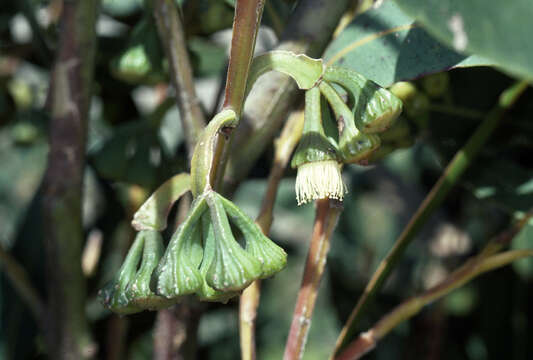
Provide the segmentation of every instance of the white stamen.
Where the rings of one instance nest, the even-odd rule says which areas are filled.
[[[342,201],[345,193],[347,191],[342,179],[340,169],[340,164],[332,160],[322,161],[306,163],[298,167],[295,188],[298,205],[301,205],[313,200],[326,198],[335,199]]]

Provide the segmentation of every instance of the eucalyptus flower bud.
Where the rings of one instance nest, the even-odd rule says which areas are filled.
[[[338,146],[340,155],[344,163],[363,163],[367,160],[371,153],[377,149],[380,144],[380,140],[378,136],[374,134],[366,134],[360,131],[355,125],[353,114],[333,87],[324,81],[320,85],[320,90],[327,99],[333,110],[337,119],[339,134],[339,142]]]
[[[352,111],[357,128],[364,133],[378,133],[383,131],[390,127],[402,111],[402,101],[389,91],[381,87],[377,84],[354,71],[346,68],[331,66],[326,69],[324,76],[324,80],[340,85],[348,92],[350,107]]]
[[[305,112],[304,127],[302,136],[291,162],[291,166],[298,169],[295,187],[297,201],[299,205],[318,199],[327,198],[342,200],[346,189],[342,179],[336,144],[326,137],[323,126],[320,102],[320,90],[316,87],[306,91],[305,100]]]

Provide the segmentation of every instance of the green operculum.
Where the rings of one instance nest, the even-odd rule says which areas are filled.
[[[320,90],[330,105],[336,117],[339,131],[339,143],[338,148],[343,162],[348,163],[361,163],[365,162],[372,152],[376,150],[380,144],[380,140],[378,136],[373,134],[366,134],[362,132],[356,127],[353,114],[334,88],[324,81],[320,85]]]
[[[304,127],[300,141],[291,162],[291,166],[298,169],[296,180],[295,189],[298,205],[304,204],[310,201],[326,198],[342,200],[346,191],[341,175],[338,152],[336,145],[332,139],[327,137],[325,133],[322,118],[320,95],[320,91],[318,86],[306,91],[305,102]]]
[[[377,84],[354,71],[349,69],[332,66],[326,69],[323,80],[340,85],[347,93],[349,99],[351,111],[358,129],[365,133],[378,133],[387,129],[391,126],[402,111],[402,101],[389,91],[381,87]]]

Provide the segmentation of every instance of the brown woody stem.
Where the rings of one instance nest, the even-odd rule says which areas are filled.
[[[61,22],[60,38],[56,56],[56,61],[52,72],[48,104],[51,112],[50,135],[50,150],[48,158],[48,166],[44,179],[42,208],[43,212],[44,234],[47,263],[48,304],[46,324],[47,328],[46,339],[48,343],[49,357],[55,359],[82,359],[94,357],[96,349],[92,342],[85,312],[86,286],[81,267],[81,247],[83,240],[81,205],[86,146],[88,114],[90,104],[96,45],[96,20],[98,11],[98,1],[78,1],[64,1]]]
[[[335,200],[324,199],[316,200],[316,216],[308,255],[293,317],[285,349],[284,360],[296,360],[302,358],[308,333],[321,279],[324,272],[329,249],[331,236],[336,225],[341,212],[341,208]]]
[[[275,142],[275,151],[274,158],[268,181],[267,188],[262,204],[259,216],[256,221],[261,228],[264,234],[268,235],[273,219],[273,210],[278,187],[291,155],[301,136],[303,125],[303,111],[296,111],[290,115],[279,138]],[[255,323],[260,296],[260,280],[256,280],[243,292],[240,298],[239,316],[240,324],[241,359],[245,360],[253,360],[256,358],[255,341]]]
[[[235,13],[230,57],[226,82],[225,95],[223,108],[232,108],[239,118],[243,108],[247,77],[252,60],[255,47],[256,38],[260,23],[265,0],[236,0]]]

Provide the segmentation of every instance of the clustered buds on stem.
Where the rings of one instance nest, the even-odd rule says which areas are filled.
[[[213,190],[220,153],[220,132],[238,125],[238,117],[230,107],[217,114],[199,137],[191,162],[191,174],[178,174],[161,186],[137,212],[131,225],[139,232],[118,274],[99,294],[104,305],[114,311],[123,314],[166,307],[176,303],[184,296],[195,294],[200,300],[224,302],[238,294],[254,280],[269,277],[280,271],[286,265],[286,253],[263,234],[258,226],[234,204]],[[251,89],[255,80],[267,71],[276,70],[292,76],[301,90],[306,90],[304,126],[301,139],[291,162],[292,167],[297,168],[296,195],[299,205],[313,200],[326,198],[342,200],[346,191],[341,175],[342,163],[366,164],[384,140],[386,144],[396,144],[406,129],[396,126],[387,132],[401,112],[402,102],[391,93],[353,71],[336,67],[324,68],[321,60],[282,51],[277,51],[258,56],[251,67],[246,93]],[[173,203],[189,189],[195,198],[187,217],[175,232],[165,251],[160,233],[166,226],[166,218]],[[331,84],[339,85],[348,96],[347,104]],[[239,230],[244,246],[238,242],[230,224]],[[333,127],[330,108],[338,125]]]
[[[292,166],[298,168],[295,188],[298,205],[317,199],[328,198],[342,200],[346,189],[342,181],[340,170],[343,163],[367,164],[372,154],[380,147],[381,141],[379,134],[392,126],[402,109],[402,102],[390,92],[351,70],[335,67],[328,67],[324,72],[322,78],[314,86],[306,91],[304,127],[301,140],[292,161]],[[324,128],[328,121],[329,107],[333,110],[337,123],[337,133],[332,136],[326,136]],[[331,82],[341,86],[348,96],[348,105],[331,84]],[[327,101],[324,105],[328,109],[321,109],[321,93]]]
[[[260,229],[252,220],[230,201],[214,191],[210,190],[197,197],[194,201],[187,217],[173,235],[164,254],[161,235],[156,230],[143,230],[139,232],[116,278],[99,293],[104,305],[118,313],[127,314],[149,309],[157,309],[167,307],[178,302],[182,296],[196,294],[201,300],[225,302],[238,294],[254,280],[269,277],[280,271],[286,265],[286,252],[261,233]],[[233,233],[230,222],[241,232],[245,246],[241,246]]]

